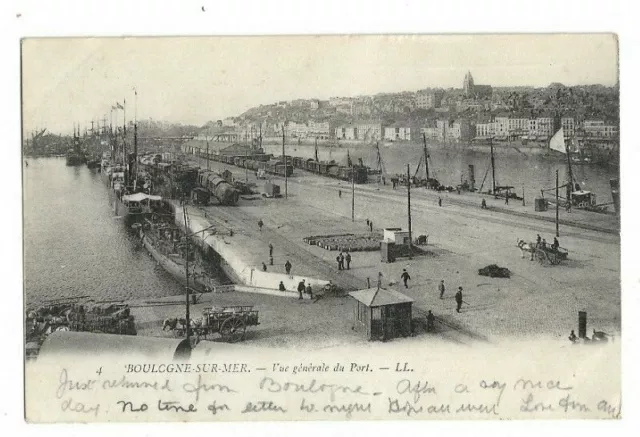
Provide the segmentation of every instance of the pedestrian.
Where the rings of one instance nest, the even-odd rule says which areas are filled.
[[[262,231],[262,228],[264,224],[261,218],[258,222],[258,224],[260,232]]]
[[[342,270],[341,265],[340,254],[336,256],[336,261],[338,266],[338,270]]]
[[[367,217],[366,222],[367,227],[369,227],[369,223],[370,223],[369,219]]]
[[[463,300],[462,291],[462,287],[460,286],[455,296],[455,300],[457,305],[456,310],[456,312],[460,313],[460,310],[462,306]]]
[[[344,270],[345,268],[344,264],[345,260],[345,258],[343,254],[341,252],[339,256],[340,258],[340,270]]]
[[[409,288],[408,287],[407,281],[411,279],[410,276],[406,270],[407,269],[403,269],[403,273],[401,274],[401,278],[403,281],[405,288]]]
[[[481,204],[481,209],[487,209],[487,206],[486,201],[483,197]]]
[[[343,197],[342,196],[342,192],[343,191],[339,190],[339,198]]]
[[[310,295],[310,299],[314,299],[313,298],[312,288],[310,283],[308,283],[306,287],[306,294],[308,294]]]
[[[440,196],[438,200],[439,207],[443,206],[442,205],[442,199]]]
[[[509,193],[507,192],[505,196],[505,204],[508,205],[509,201]]]
[[[273,248],[274,250],[272,243],[269,243],[269,256],[271,257],[273,254]]]
[[[373,222],[371,221],[369,221],[369,225],[371,233],[373,230]]]
[[[269,261],[270,265],[273,266],[273,261],[274,263],[273,259],[273,256],[270,256]]]
[[[575,334],[574,330],[571,330],[571,332],[569,338],[569,339],[572,343],[576,343],[578,341],[578,337]]]
[[[303,293],[305,290],[305,281],[304,279],[299,282],[297,290],[298,290],[299,294],[299,300],[303,299]]]
[[[350,269],[351,257],[350,253],[348,251],[345,258],[346,261],[347,269]]]
[[[265,263],[263,261],[262,264],[262,271],[265,272],[267,271],[267,267]]]
[[[288,259],[285,264],[285,269],[287,274],[291,274],[290,273],[292,267],[292,264],[291,264]]]
[[[283,281],[280,281],[279,286],[279,291],[283,292],[287,290],[286,289],[283,283]]]
[[[427,322],[427,330],[428,332],[432,332],[434,329],[435,320],[435,316],[433,315],[431,310],[428,310],[428,313],[426,318]]]
[[[445,290],[444,280],[443,278],[440,282],[439,286],[438,284],[438,289],[440,293],[440,299],[443,299],[443,294],[444,296]]]

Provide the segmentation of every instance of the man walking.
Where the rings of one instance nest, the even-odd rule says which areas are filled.
[[[267,271],[267,267],[265,263],[263,261],[262,265],[262,269],[264,273],[265,272]]]
[[[269,243],[269,256],[272,257],[273,255],[273,248],[274,250],[272,243]]]
[[[373,230],[373,222],[371,221],[369,221],[369,225],[371,233]]]
[[[438,199],[438,204],[440,208],[442,205],[442,199],[440,196]]]
[[[443,278],[440,282],[439,286],[438,284],[438,288],[440,295],[440,299],[443,299],[443,294],[444,296],[445,290],[444,280]]]
[[[457,305],[456,312],[460,313],[460,310],[462,306],[463,300],[462,291],[462,287],[460,286],[455,296],[455,300]]]
[[[287,274],[289,275],[292,267],[292,266],[288,259],[285,264],[285,269]]]
[[[405,288],[409,288],[408,287],[407,281],[411,279],[410,276],[406,270],[407,269],[403,269],[403,274],[402,272],[401,278],[403,281]]]
[[[341,265],[341,258],[340,260],[341,254],[339,254],[338,256],[337,254],[336,261],[338,266],[338,270],[342,270]]]
[[[347,269],[350,269],[351,257],[350,253],[348,251],[345,258]]]
[[[299,282],[297,289],[299,293],[299,300],[303,299],[303,293],[305,290],[305,281],[303,278],[303,280]]]
[[[345,259],[344,255],[341,253],[340,252],[339,258],[339,262],[340,270],[344,270],[345,269],[344,265]]]
[[[314,299],[313,298],[312,288],[309,282],[306,287],[306,294],[309,294],[310,298],[310,299]]]
[[[258,224],[260,232],[262,231],[262,228],[264,224],[261,218],[258,222]]]

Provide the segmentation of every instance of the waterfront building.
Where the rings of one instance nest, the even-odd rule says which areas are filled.
[[[599,138],[614,138],[619,136],[619,130],[618,126],[606,124],[603,120],[584,120],[584,133],[586,137]]]
[[[351,125],[341,125],[335,128],[335,137],[338,139],[353,140],[357,139],[356,128]]]
[[[495,117],[495,133],[496,137],[501,138],[505,138],[509,136],[509,117],[503,115]]]
[[[395,123],[394,125],[388,126],[384,128],[384,140],[401,141],[411,141],[411,128],[408,124],[402,123]]]
[[[573,138],[576,133],[576,125],[574,117],[570,116],[563,116],[565,117],[561,117],[561,126],[563,129],[563,133],[564,131],[565,138]]]
[[[487,123],[477,123],[475,127],[475,138],[489,138],[495,135],[495,122],[489,122]]]

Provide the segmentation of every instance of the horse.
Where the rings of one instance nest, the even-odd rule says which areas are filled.
[[[535,248],[535,244],[531,242],[530,243],[526,243],[525,241],[521,239],[517,239],[517,246],[521,251],[521,258],[525,259],[525,252],[529,252],[530,254],[530,260],[534,259]]]

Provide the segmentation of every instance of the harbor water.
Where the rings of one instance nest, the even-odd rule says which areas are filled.
[[[159,267],[144,249],[140,248],[134,234],[126,228],[122,218],[117,218],[108,199],[108,189],[100,173],[85,166],[67,167],[64,158],[28,158],[28,167],[23,168],[24,288],[27,305],[38,304],[51,299],[81,296],[88,296],[96,301],[105,301],[169,296],[183,293],[185,289]]]
[[[556,160],[524,153],[513,152],[508,154],[497,152],[495,156],[495,168],[496,186],[513,186],[517,195],[522,196],[523,189],[527,200],[540,196],[540,189],[554,189],[544,195],[554,197],[555,186],[555,171],[558,170],[560,185],[564,184],[568,172],[566,162],[561,159]],[[489,153],[440,149],[429,150],[429,168],[430,176],[439,180],[441,184],[455,186],[463,180],[468,180],[469,165],[474,165],[475,173],[476,189],[483,185],[482,191],[486,191],[492,187],[492,173]],[[612,202],[609,180],[618,177],[618,168],[592,165],[572,165],[574,178],[581,188],[595,193],[598,205]],[[380,152],[387,174],[406,174],[408,163],[412,177],[425,151],[421,145],[396,143],[392,146],[380,146]],[[346,146],[338,147],[330,147],[318,145],[318,156],[319,160],[335,160],[338,164],[346,165],[348,154],[355,164],[361,157],[364,164],[374,169],[377,168],[377,152],[374,146],[358,146],[350,149]],[[314,158],[315,150],[313,145],[286,144],[285,151],[286,155]],[[280,156],[282,152],[282,145],[264,145],[265,152]],[[418,176],[425,177],[424,164],[421,164]],[[608,209],[613,210],[612,204]],[[564,190],[559,193],[563,196]]]

